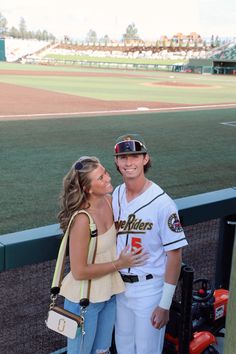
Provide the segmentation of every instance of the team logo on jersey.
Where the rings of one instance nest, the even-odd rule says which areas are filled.
[[[118,230],[118,234],[132,233],[136,233],[145,234],[147,230],[151,230],[153,227],[153,223],[149,222],[146,222],[141,219],[136,218],[135,214],[130,214],[127,220],[120,220],[116,222],[116,227],[119,231]]]
[[[168,225],[170,229],[174,232],[182,232],[183,230],[182,226],[178,217],[176,213],[172,213],[174,214],[171,214],[168,220]]]

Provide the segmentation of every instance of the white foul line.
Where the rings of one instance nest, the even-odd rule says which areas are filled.
[[[220,124],[224,125],[235,126],[236,126],[236,121],[232,121],[230,122],[221,122]]]
[[[0,115],[0,119],[3,118],[25,118],[43,117],[68,116],[72,116],[93,115],[97,115],[118,113],[137,113],[137,112],[141,113],[143,111],[138,108],[134,109],[112,110],[90,111],[79,112],[51,113],[40,113],[30,114],[4,115]],[[204,105],[182,106],[171,107],[155,108],[149,108],[145,109],[145,112],[165,112],[183,110],[193,110],[204,109],[225,108],[236,107],[236,103],[230,103],[226,104],[220,104]]]

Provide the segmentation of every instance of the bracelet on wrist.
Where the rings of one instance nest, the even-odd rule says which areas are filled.
[[[112,260],[112,264],[115,270],[115,271],[119,271],[118,270],[114,262]]]

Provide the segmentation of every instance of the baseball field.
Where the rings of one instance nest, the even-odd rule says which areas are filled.
[[[121,178],[115,170],[112,153],[115,137],[127,132],[137,132],[143,135],[149,148],[152,161],[152,167],[148,176],[163,187],[173,197],[181,197],[236,186],[236,77],[224,75],[198,75],[181,73],[86,69],[73,66],[62,67],[56,66],[40,66],[0,63],[0,187],[1,201],[0,234],[41,226],[57,222],[58,200],[63,177],[76,159],[83,155],[97,155],[111,174],[114,186],[120,182]]]

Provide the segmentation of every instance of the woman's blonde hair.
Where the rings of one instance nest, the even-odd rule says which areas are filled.
[[[78,211],[82,208],[89,207],[87,195],[91,184],[91,180],[89,178],[89,173],[96,169],[101,162],[95,157],[83,156],[78,160],[74,163],[70,170],[63,180],[63,189],[60,198],[60,202],[61,210],[58,215],[58,219],[60,224],[61,229],[65,232],[69,223],[70,219],[74,212]]]

